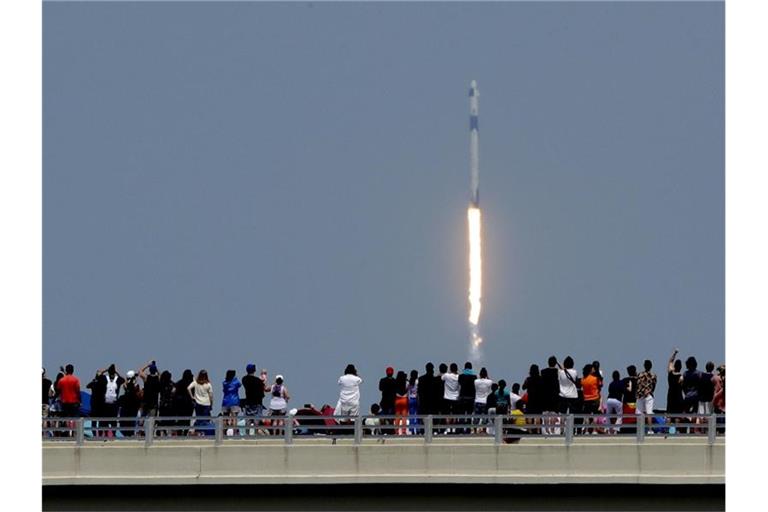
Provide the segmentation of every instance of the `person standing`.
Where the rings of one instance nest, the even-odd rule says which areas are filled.
[[[474,383],[477,378],[471,362],[466,362],[462,373],[459,377],[459,402],[460,414],[472,415],[474,411],[475,397],[475,388]]]
[[[608,397],[606,403],[606,413],[609,418],[609,422],[616,426],[608,429],[608,432],[615,434],[617,433],[622,423],[624,387],[624,384],[620,377],[620,373],[617,369],[612,372],[612,380],[609,385],[608,390]]]
[[[120,426],[123,436],[128,437],[134,436],[135,432],[136,418],[142,403],[142,391],[137,381],[137,375],[133,370],[129,370],[126,374],[126,381],[124,385],[124,393],[119,399],[119,408]],[[128,418],[124,420],[121,418]]]
[[[175,388],[171,372],[165,369],[160,375],[159,381],[160,387],[159,391],[158,410],[159,417],[166,418],[174,415],[174,398]],[[158,422],[159,434],[165,436],[170,436],[171,432],[166,429],[173,425],[173,420],[162,419]]]
[[[203,430],[199,428],[203,425],[209,426],[210,422],[211,411],[214,401],[214,396],[208,373],[205,369],[201,369],[196,378],[187,388],[187,392],[194,402],[195,416],[202,419],[195,419],[195,425],[198,435],[205,435],[209,429]]]
[[[381,378],[379,382],[379,390],[381,393],[381,399],[379,403],[381,408],[381,415],[394,415],[396,386],[394,376],[394,367],[387,367],[385,373],[385,377]]]
[[[61,405],[61,415],[66,418],[75,418],[80,417],[80,405],[81,401],[80,394],[80,381],[74,374],[74,366],[68,363],[64,371],[65,375],[58,381],[57,388],[59,393],[59,397]]]
[[[43,428],[50,427],[50,422],[46,420],[49,416],[50,408],[50,402],[52,390],[52,381],[46,378],[46,372],[45,368],[42,368],[42,410]],[[50,435],[50,432],[45,432],[44,435]]]
[[[444,414],[458,414],[460,410],[459,404],[460,388],[458,370],[458,365],[455,363],[451,363],[448,372],[444,373],[441,377],[444,384]]]
[[[529,374],[523,384],[522,388],[525,392],[525,413],[529,415],[539,415],[543,414],[544,392],[544,386],[538,365],[532,364],[529,369]],[[538,417],[528,419],[535,425],[542,424],[542,419]],[[542,433],[549,433],[547,427]],[[532,431],[537,432],[536,427]]]
[[[693,414],[697,413],[699,398],[699,382],[701,375],[697,368],[697,361],[695,357],[691,356],[687,358],[685,363],[686,369],[682,376],[682,383],[684,399],[684,405],[685,413]]]
[[[158,410],[160,387],[160,381],[158,369],[154,360],[141,367],[138,375],[143,383],[142,402],[141,406],[142,412],[142,417],[157,416]]]
[[[486,416],[488,413],[488,398],[491,392],[493,381],[489,379],[487,369],[484,367],[480,369],[479,376],[473,380],[474,393],[473,402],[473,414],[480,416]],[[484,418],[477,418],[474,424],[481,424],[489,422]],[[480,431],[480,429],[476,429],[476,433]],[[497,400],[493,400],[497,403],[494,405],[498,405]],[[496,406],[494,406],[494,413],[496,409]],[[497,395],[493,398],[497,399]]]
[[[92,380],[85,387],[91,391],[90,409],[91,407],[90,418],[100,418],[105,417],[105,382],[102,376],[105,370],[97,370]],[[91,420],[95,437],[102,437],[105,433],[99,430],[106,425],[104,421],[97,421]]]
[[[417,370],[413,369],[410,373],[406,389],[406,392],[408,400],[408,415],[409,413],[408,422],[409,428],[408,430],[409,434],[414,435],[418,434],[418,430],[415,426],[420,422],[417,418],[418,412],[418,393],[419,383]]]
[[[644,362],[644,371],[637,376],[637,387],[636,414],[646,416],[645,420],[649,428],[648,433],[653,435],[652,424],[652,416],[654,413],[654,394],[657,382],[657,376],[651,371],[652,367],[652,362],[647,359]]]
[[[250,417],[263,415],[263,401],[265,394],[265,381],[255,375],[256,369],[256,365],[251,363],[246,366],[246,374],[242,380],[242,384],[245,391],[245,415]]]
[[[221,413],[226,417],[225,424],[228,428],[226,430],[228,434],[234,434],[234,429],[237,425],[236,417],[241,413],[239,391],[241,384],[237,378],[235,370],[231,369],[226,372],[225,379],[222,383],[222,402]]]
[[[507,381],[503,379],[500,379],[493,393],[495,395],[494,402],[495,402],[496,414],[503,416],[507,416],[509,413],[510,396],[509,391],[507,388]],[[492,385],[490,389],[494,389]]]
[[[678,415],[683,413],[685,408],[684,403],[682,387],[682,361],[676,358],[679,351],[675,348],[669,360],[668,365],[667,382],[668,386],[666,406],[666,413],[670,415]],[[677,424],[681,422],[681,417],[674,417],[670,419],[672,423]],[[675,427],[670,427],[670,432],[674,432],[671,429]]]
[[[600,411],[600,404],[601,400],[599,379],[595,373],[593,365],[587,364],[583,369],[583,376],[581,380],[582,394],[583,401],[582,404],[582,414],[597,415]],[[594,418],[590,418],[587,423],[594,423]],[[594,429],[592,432],[596,432]]]
[[[388,435],[392,434],[391,426],[394,422],[392,417],[395,413],[395,402],[396,386],[394,376],[394,367],[387,367],[385,371],[385,377],[380,379],[378,388],[381,394],[381,398],[379,403],[381,411],[379,415],[384,416],[381,420],[383,434]]]
[[[475,389],[474,402],[474,414],[479,415],[487,415],[487,400],[490,393],[493,382],[492,380],[488,378],[488,374],[487,370],[484,366],[479,373],[479,377],[474,380],[473,383]],[[498,406],[498,399],[497,401],[497,408]]]
[[[445,415],[450,413],[446,410],[445,394],[445,382],[443,377],[448,371],[448,366],[444,363],[440,363],[438,367],[439,374],[435,376],[432,382],[431,393],[431,405],[435,415]],[[444,425],[447,421],[443,418],[438,418],[433,421],[434,425]],[[444,430],[439,428],[434,431],[438,434],[444,432]]]
[[[403,371],[398,371],[397,377],[395,379],[395,416],[396,435],[406,435],[407,431],[405,427],[407,424],[408,404],[407,387],[407,374]]]
[[[272,422],[273,430],[273,435],[281,435],[283,432],[274,427],[280,426],[283,424],[282,417],[284,417],[287,411],[287,403],[290,398],[287,389],[284,384],[284,380],[283,376],[278,374],[273,385],[269,387],[268,391],[270,395],[270,401],[269,405],[270,411],[270,415],[275,418]]]
[[[701,374],[698,386],[699,399],[698,410],[698,414],[703,415],[711,415],[714,411],[712,402],[713,402],[715,390],[715,379],[714,370],[715,366],[712,361],[708,361],[705,366],[706,371]]]
[[[49,413],[50,395],[52,385],[52,381],[46,377],[46,371],[44,367],[42,370],[42,417],[47,418]]]
[[[725,364],[718,366],[714,381],[715,383],[713,402],[713,409],[716,414],[721,414],[725,413]]]
[[[557,415],[560,409],[560,389],[558,368],[559,364],[555,356],[548,357],[548,367],[541,370],[541,386],[540,388],[541,412],[545,417],[543,420],[545,434],[554,435],[558,434],[559,430],[556,426],[558,423],[558,418],[552,417],[548,417]]]
[[[715,390],[714,362],[708,361],[705,366],[705,371],[700,373],[698,384],[698,402],[697,411],[699,415],[708,416],[714,413],[713,401]],[[707,422],[706,418],[696,417],[696,424],[702,424]],[[706,429],[700,428],[699,433],[706,433]]]
[[[428,362],[425,366],[425,373],[418,377],[417,395],[418,405],[418,413],[421,415],[430,415],[437,414],[433,398],[434,396],[433,388],[435,385],[434,366],[432,362]]]
[[[174,415],[188,419],[179,419],[176,424],[178,428],[176,435],[184,437],[188,435],[189,431],[188,428],[191,424],[191,418],[194,414],[195,404],[194,399],[190,394],[188,390],[189,386],[194,382],[194,376],[191,369],[185,369],[180,380],[175,383],[174,398]]]
[[[348,364],[345,369],[343,375],[339,377],[338,384],[340,387],[340,392],[336,407],[334,411],[334,415],[339,416],[358,416],[360,412],[360,384],[364,381],[357,374],[357,370],[353,364]]]
[[[105,433],[108,438],[114,436],[114,430],[118,425],[116,419],[119,413],[119,398],[120,390],[125,381],[118,373],[114,364],[111,364],[104,373],[101,373],[100,378],[103,382],[101,388],[104,394],[103,401],[103,414],[107,419],[101,425],[107,429]]]
[[[579,412],[577,407],[578,399],[578,393],[577,372],[573,369],[574,365],[574,361],[571,356],[567,356],[564,360],[561,368],[558,364],[558,377],[560,405],[560,412],[564,414],[573,414]]]

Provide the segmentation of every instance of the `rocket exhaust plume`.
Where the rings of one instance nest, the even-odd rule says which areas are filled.
[[[482,243],[481,232],[481,212],[478,207],[470,206],[467,212],[468,216],[469,252],[469,312],[470,334],[473,347],[478,347],[482,343],[482,339],[479,335],[479,321],[481,309],[482,289],[482,262],[481,247]]]
[[[467,212],[468,222],[469,256],[469,312],[470,354],[472,359],[480,359],[480,348],[483,341],[479,331],[479,322],[481,309],[482,291],[482,260],[481,211],[479,205],[479,120],[478,115],[479,91],[476,81],[472,80],[469,92],[470,110],[470,204]]]

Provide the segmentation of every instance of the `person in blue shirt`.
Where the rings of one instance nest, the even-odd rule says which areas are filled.
[[[240,412],[240,402],[239,391],[241,384],[237,378],[235,370],[228,370],[223,384],[222,415],[232,418],[225,420],[225,425],[232,427],[236,426],[237,421],[236,418]]]

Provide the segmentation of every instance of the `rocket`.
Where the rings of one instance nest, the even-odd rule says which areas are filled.
[[[479,207],[479,138],[478,111],[479,91],[476,80],[472,80],[470,85],[469,94],[470,120],[470,176],[471,180],[470,193],[470,202],[473,207]]]

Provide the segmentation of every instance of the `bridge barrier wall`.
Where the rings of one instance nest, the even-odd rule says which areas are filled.
[[[425,444],[396,441],[356,445],[350,444],[311,443],[287,445],[230,442],[219,445],[200,443],[157,443],[148,447],[140,443],[120,443],[77,446],[71,443],[43,443],[43,485],[202,484],[349,483],[586,483],[721,484],[725,482],[725,445],[721,442],[712,445],[696,440],[663,440],[641,443],[604,441],[576,443],[570,445],[532,440],[516,445],[457,443]]]

